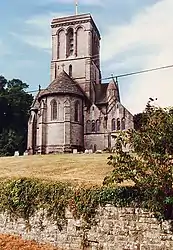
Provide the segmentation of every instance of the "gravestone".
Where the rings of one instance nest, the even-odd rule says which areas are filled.
[[[14,155],[15,157],[19,156],[19,151],[15,151]]]
[[[78,153],[77,149],[73,149],[73,154],[77,154]]]
[[[98,150],[94,153],[98,154],[102,154],[104,152],[102,150]]]
[[[91,149],[89,149],[89,154],[93,154],[93,150]]]

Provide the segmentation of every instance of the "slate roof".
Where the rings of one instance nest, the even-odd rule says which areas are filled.
[[[77,95],[83,97],[84,95],[84,94],[81,89],[79,85],[75,83],[65,71],[62,71],[52,83],[44,90],[40,92],[38,99],[42,98],[41,97],[53,94],[72,94]]]
[[[38,109],[40,105],[38,99],[44,90],[40,90],[42,91],[39,91],[35,97],[31,106],[31,110],[38,110]]]
[[[107,103],[107,89],[109,85],[109,83],[105,83],[103,84],[99,84],[95,85],[96,99],[96,104],[102,104]]]
[[[116,97],[118,101],[120,101],[119,90],[119,88],[117,84],[114,80],[113,80],[108,83],[104,83],[95,85],[96,101],[96,105],[100,105],[108,103],[108,100],[107,91],[111,89],[116,90]]]

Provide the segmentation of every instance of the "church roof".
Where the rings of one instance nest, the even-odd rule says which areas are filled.
[[[43,96],[54,94],[72,94],[76,95],[81,96],[83,97],[84,95],[79,85],[75,83],[65,71],[62,71],[52,83],[44,90],[40,93],[39,98]]]
[[[109,83],[105,83],[103,84],[99,84],[95,85],[96,99],[96,104],[102,104],[107,102],[107,89],[109,85]]]
[[[102,105],[103,104],[108,103],[108,91],[111,90],[115,90],[116,92],[116,97],[118,101],[120,101],[119,88],[117,84],[114,80],[113,80],[108,83],[99,84],[95,85],[96,100],[96,104],[98,105]]]
[[[35,97],[31,106],[31,110],[38,110],[38,109],[40,105],[38,101],[38,99],[44,90],[40,90],[42,91],[39,91]]]

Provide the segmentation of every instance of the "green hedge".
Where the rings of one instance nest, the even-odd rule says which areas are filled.
[[[82,217],[86,222],[91,224],[94,220],[96,210],[99,206],[103,206],[109,204],[120,207],[126,207],[130,206],[137,207],[146,207],[150,209],[148,200],[151,193],[147,192],[147,195],[134,187],[118,187],[120,188],[106,187],[76,188],[69,184],[61,183],[57,182],[53,183],[34,179],[18,179],[16,180],[0,181],[0,212],[6,212],[13,218],[23,218],[27,223],[33,214],[40,209],[45,209],[47,217],[51,220],[56,221],[60,229],[66,221],[65,214],[65,209],[68,208],[72,212],[74,217],[78,218]],[[155,213],[160,212],[159,216],[162,212],[159,207]]]

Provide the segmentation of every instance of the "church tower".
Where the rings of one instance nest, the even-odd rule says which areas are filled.
[[[51,24],[52,32],[52,50],[51,73],[51,81],[55,80],[58,75],[62,70],[62,67],[67,74],[76,82],[78,83],[88,97],[93,103],[95,100],[95,95],[94,86],[100,83],[101,76],[100,67],[100,34],[90,14],[84,14],[80,15],[77,15],[59,18],[53,19]]]
[[[75,151],[82,152],[86,149],[95,151],[114,147],[114,141],[112,134],[120,130],[128,129],[133,127],[133,117],[130,113],[120,102],[120,98],[118,86],[114,80],[103,84],[101,82],[100,59],[100,34],[94,21],[90,14],[84,14],[78,15],[76,10],[76,15],[58,18],[53,19],[51,23],[52,37],[51,81],[47,88],[39,91],[32,105],[28,125],[28,152],[31,154],[48,154],[61,152],[71,152]]]

